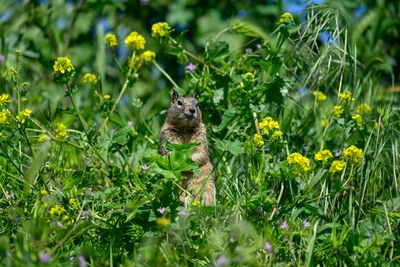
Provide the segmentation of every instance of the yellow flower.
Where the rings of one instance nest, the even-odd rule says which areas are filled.
[[[89,73],[85,73],[83,77],[83,83],[88,84],[95,84],[97,80],[97,76],[95,74]]]
[[[62,217],[62,221],[66,224],[65,225],[69,226],[73,224],[74,220],[73,219],[69,219],[71,218],[67,215],[65,215]]]
[[[106,33],[105,40],[105,44],[110,47],[114,47],[118,45],[118,40],[115,34],[108,33],[107,35]]]
[[[328,124],[328,119],[322,119],[320,122],[322,128],[325,128]]]
[[[322,102],[326,100],[327,98],[327,97],[324,93],[319,91],[317,92],[318,91],[314,91],[312,92],[313,96],[315,96],[319,102]]]
[[[135,56],[134,58],[128,61],[128,65],[130,69],[131,68],[136,71],[137,71],[142,67],[143,63],[143,59],[139,56]]]
[[[147,50],[143,52],[140,57],[146,62],[153,63],[151,62],[155,62],[155,59],[156,55],[153,51]]]
[[[254,78],[254,74],[250,72],[248,72],[244,74],[244,78],[248,80],[253,80]]]
[[[8,123],[7,122],[8,118],[11,114],[11,111],[7,109],[3,109],[0,113],[0,125]]]
[[[344,92],[339,94],[340,98],[345,101],[353,101],[356,99],[352,98],[352,96],[351,92],[347,91]]]
[[[336,118],[340,118],[343,112],[344,112],[344,108],[343,107],[339,105],[335,105],[333,108],[332,112],[333,114]]]
[[[333,174],[334,173],[342,171],[345,167],[346,166],[346,162],[338,160],[334,160],[331,165],[329,171],[329,172]]]
[[[48,135],[44,134],[38,137],[38,142],[42,143],[48,141],[50,139]]]
[[[289,165],[295,165],[300,169],[297,169],[297,173],[301,171],[305,173],[309,171],[311,169],[311,165],[309,159],[306,157],[297,152],[290,154],[287,158]]]
[[[26,119],[30,117],[32,112],[32,110],[28,109],[26,109],[22,111],[16,116],[16,118],[19,122],[23,124],[24,122],[25,124]]]
[[[0,95],[0,106],[2,106],[10,102],[9,95],[10,94],[2,93],[4,94]]]
[[[68,135],[66,126],[62,123],[57,123],[56,126],[55,137],[58,139],[65,139],[67,136]]]
[[[140,34],[136,32],[132,32],[126,37],[125,41],[125,44],[130,48],[133,50],[139,50],[144,49],[144,48],[146,41],[144,37]]]
[[[358,127],[362,126],[362,116],[359,114],[354,114],[352,117],[352,119],[356,122],[357,126],[360,126]]]
[[[48,193],[46,189],[45,188],[41,188],[40,193],[42,193],[40,194],[44,196],[48,195]]]
[[[359,163],[362,161],[363,155],[363,150],[353,145],[351,145],[351,146],[345,149],[343,153],[345,159],[352,161],[354,163]]]
[[[264,133],[268,134],[270,130],[277,129],[279,129],[279,125],[278,121],[273,120],[271,117],[266,117],[258,124],[259,128],[264,131]]]
[[[281,25],[282,24],[288,24],[293,22],[294,21],[293,17],[291,13],[285,12],[287,13],[283,13],[280,18],[278,23]]]
[[[261,135],[256,133],[254,136],[254,143],[257,144],[255,145],[260,147],[264,145],[264,141],[262,136]]]
[[[168,23],[164,22],[160,22],[153,24],[151,29],[151,33],[152,37],[159,38],[161,38],[167,36],[169,33],[171,28]]]
[[[192,206],[200,206],[200,204],[201,204],[199,200],[195,199],[194,199],[192,203]]]
[[[333,157],[332,153],[328,150],[324,150],[320,151],[316,153],[314,158],[318,161],[322,161],[323,164],[325,164],[329,159]]]
[[[67,211],[63,208],[63,207],[59,205],[57,205],[53,206],[50,210],[50,215],[52,215],[52,216],[56,214],[56,215],[60,216],[65,212]]]
[[[79,206],[77,201],[76,198],[71,198],[69,201],[69,203],[72,207],[74,209],[79,209]]]
[[[104,101],[107,101],[111,99],[111,96],[107,94],[103,96]]]
[[[274,131],[272,135],[270,137],[270,141],[272,141],[272,142],[277,140],[280,139],[283,134],[282,131],[278,130],[276,131]]]
[[[161,227],[165,227],[169,225],[171,222],[170,218],[160,217],[156,219],[156,221],[157,225]]]
[[[356,107],[356,113],[361,114],[361,115],[365,113],[370,113],[372,110],[370,106],[371,105],[369,105],[365,103],[363,104],[361,104]]]
[[[53,69],[55,73],[59,73],[63,74],[67,73],[68,74],[72,73],[74,70],[74,66],[72,65],[72,61],[66,56],[62,57],[58,57],[53,66]]]

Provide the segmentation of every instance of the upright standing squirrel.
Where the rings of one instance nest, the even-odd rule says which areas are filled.
[[[206,128],[202,121],[202,114],[197,104],[196,98],[192,97],[180,97],[174,89],[167,117],[161,129],[158,151],[160,155],[169,155],[165,147],[165,140],[173,144],[178,144],[201,143],[195,147],[195,151],[191,158],[199,165],[200,171],[200,176],[195,176],[193,172],[183,172],[185,178],[183,182],[182,187],[188,190],[196,200],[203,200],[205,205],[211,205],[215,203],[215,189],[214,180],[212,174],[212,165],[209,158]],[[184,201],[191,198],[181,191],[180,199]],[[201,188],[202,192],[198,192]]]

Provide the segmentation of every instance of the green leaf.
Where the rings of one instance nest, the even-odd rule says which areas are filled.
[[[227,42],[223,41],[217,41],[219,42],[214,42],[210,43],[205,55],[205,60],[208,62],[210,62],[214,60],[219,57],[222,57],[228,55],[229,51],[229,46]]]
[[[237,156],[244,153],[244,149],[241,143],[237,140],[233,141],[223,140],[216,140],[215,144],[218,149],[222,151],[227,151],[231,153],[235,156]]]
[[[215,133],[216,132],[219,132],[226,128],[233,120],[237,114],[237,110],[235,107],[231,107],[223,114],[221,124],[216,128],[214,128]]]

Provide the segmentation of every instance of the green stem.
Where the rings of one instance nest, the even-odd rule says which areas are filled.
[[[124,84],[119,94],[110,111],[105,119],[99,129],[99,131],[102,131],[108,122],[110,117],[115,110],[127,88],[129,83],[129,78],[132,73],[132,64],[129,68],[129,70]],[[131,60],[133,60],[136,54],[134,51],[132,54]]]
[[[153,63],[160,72],[168,79],[175,88],[181,91],[183,91],[183,89],[178,85],[177,84],[170,76],[169,74],[165,72],[163,68],[156,62]]]

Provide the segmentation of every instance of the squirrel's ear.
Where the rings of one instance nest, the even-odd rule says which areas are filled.
[[[196,98],[196,95],[194,91],[192,94],[192,98]]]
[[[174,89],[172,89],[172,96],[171,101],[174,102],[179,96],[176,90]]]

